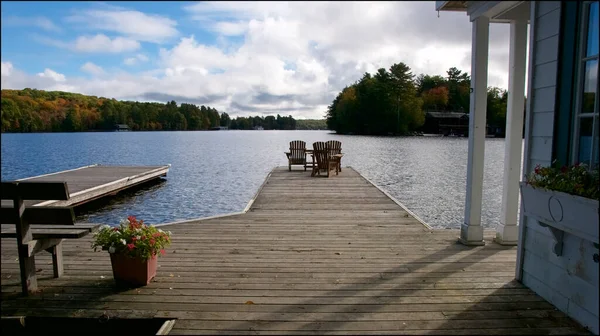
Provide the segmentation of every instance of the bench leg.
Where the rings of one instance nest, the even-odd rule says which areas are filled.
[[[54,278],[58,278],[62,276],[64,272],[63,260],[62,249],[62,242],[61,242],[56,245],[49,248],[46,251],[50,252],[52,255],[53,268],[53,272]]]
[[[19,262],[22,291],[24,295],[28,295],[33,293],[37,291],[38,287],[37,283],[36,270],[34,256],[29,256],[29,246],[26,244],[21,244],[18,249]]]

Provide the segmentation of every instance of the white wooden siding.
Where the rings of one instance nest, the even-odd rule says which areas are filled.
[[[548,228],[541,227],[534,219],[525,218],[522,241],[523,251],[522,282],[559,309],[587,327],[595,334],[599,334],[598,319],[599,304],[598,297],[598,263],[593,262],[593,254],[599,251],[591,242],[565,233],[562,256],[557,256],[553,253],[554,239]],[[531,81],[531,119],[527,136],[528,147],[526,173],[530,173],[537,165],[551,165],[557,83],[559,44],[560,2],[548,1],[539,1],[534,3],[534,39]]]

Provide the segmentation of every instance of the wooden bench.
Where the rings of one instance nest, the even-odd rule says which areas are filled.
[[[24,200],[31,200],[43,201],[50,200],[69,200],[69,194],[66,182],[15,182],[1,182],[1,200],[13,200],[12,206],[2,205],[0,215],[0,224],[11,224],[15,226],[7,229],[3,227],[0,238],[16,238],[18,251],[21,283],[23,294],[27,295],[37,291],[37,282],[34,255],[44,250],[52,254],[54,278],[60,277],[64,271],[62,257],[62,239],[74,239],[82,237],[97,229],[100,225],[94,224],[75,225],[75,217],[72,207],[34,206],[26,206]]]

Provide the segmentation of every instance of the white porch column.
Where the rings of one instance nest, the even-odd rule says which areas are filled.
[[[502,205],[500,219],[500,223],[497,227],[496,242],[505,245],[517,245],[518,239],[517,218],[519,194],[519,188],[522,148],[522,139],[524,104],[524,97],[526,62],[527,32],[527,18],[510,21],[510,43],[509,76],[506,128]]]
[[[460,242],[466,245],[484,245],[483,236],[483,230],[481,225],[482,195],[484,164],[484,153],[486,130],[487,84],[489,37],[489,17],[481,16],[472,21],[472,46],[471,69],[471,84],[469,126],[468,151],[467,182],[465,213],[465,218],[461,228]]]

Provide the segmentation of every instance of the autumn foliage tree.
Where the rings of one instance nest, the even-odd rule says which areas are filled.
[[[260,117],[240,117],[233,119],[225,112],[221,113],[214,108],[208,106],[183,103],[178,106],[176,102],[158,103],[127,101],[119,101],[102,97],[90,96],[75,93],[29,89],[21,90],[1,90],[1,132],[68,132],[113,130],[116,124],[126,124],[135,131],[176,130],[206,130],[220,125],[236,129],[251,129],[257,126],[262,126],[266,129],[295,129],[296,121],[291,117],[274,116]]]
[[[449,92],[447,86],[438,86],[440,87],[435,87],[423,92],[421,96],[423,100],[423,109],[426,111],[430,110],[433,111],[441,111],[445,110],[448,104],[449,100]]]
[[[405,63],[399,63],[391,66],[389,71],[383,68],[379,69],[375,75],[365,73],[361,79],[352,85],[343,89],[328,107],[327,114],[327,128],[343,134],[406,134],[422,125],[424,118],[422,110],[422,99],[418,97],[413,75],[410,68]]]
[[[374,75],[366,73],[355,83],[343,89],[328,107],[326,116],[328,128],[342,134],[406,134],[419,130],[424,121],[425,112],[458,112],[469,113],[470,101],[470,76],[453,66],[446,72],[446,76],[421,74],[414,77],[406,64],[400,63],[391,66],[389,71],[380,68]],[[488,90],[487,124],[491,126],[502,128],[506,122],[506,113],[507,91],[491,86]]]

